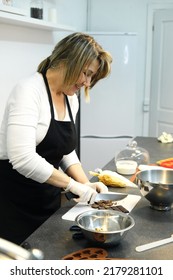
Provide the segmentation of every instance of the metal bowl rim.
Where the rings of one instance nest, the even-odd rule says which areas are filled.
[[[165,169],[167,168],[163,169],[151,169],[138,171],[136,174],[137,177],[138,174],[145,173],[157,173],[155,172],[160,173],[166,172],[167,173],[172,173],[173,172],[173,168],[172,170],[170,169]]]
[[[77,218],[76,216],[75,220],[78,226],[82,229],[86,231],[101,234],[99,233],[106,234],[112,234],[124,232],[129,230],[135,225],[135,221],[134,221],[133,217],[128,214],[126,214],[122,212],[114,210],[108,210],[104,209],[106,210],[89,210],[81,213],[77,215]],[[120,230],[112,231],[100,231],[100,232],[93,229],[92,231],[92,229],[88,229],[84,227],[80,224],[79,223],[79,218],[84,216],[84,215],[88,213],[88,214],[91,213],[100,213],[102,212],[106,213],[106,212],[110,213],[110,212],[117,215],[117,214],[122,217],[129,218],[131,222],[130,226],[129,226],[126,228]]]
[[[161,186],[167,185],[172,186],[173,184],[173,180],[172,183],[159,183],[161,184],[153,182],[150,180],[145,180],[141,178],[139,178],[140,173],[141,174],[145,174],[150,173],[150,174],[155,173],[173,173],[173,170],[164,169],[166,170],[158,169],[157,170],[155,169],[151,170],[146,170],[138,171],[136,174],[136,179],[139,180],[144,183],[148,183],[152,185],[152,184],[155,185],[163,185]]]

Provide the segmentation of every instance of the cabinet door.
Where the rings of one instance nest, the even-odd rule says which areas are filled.
[[[172,73],[173,65],[173,58],[172,54],[173,46],[173,10],[163,10],[155,13],[154,19],[153,48],[152,74],[151,79],[151,100],[150,107],[149,130],[149,136],[159,136],[162,132],[173,133],[173,77]]]

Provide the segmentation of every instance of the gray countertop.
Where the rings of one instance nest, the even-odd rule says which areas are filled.
[[[149,203],[145,198],[142,197],[130,214],[135,219],[135,226],[129,231],[120,244],[113,247],[101,247],[107,250],[109,258],[133,259],[156,260],[173,260],[173,244],[169,244],[153,249],[144,252],[138,253],[135,251],[135,247],[143,244],[165,238],[170,237],[173,232],[173,210],[167,211],[160,211],[152,209]],[[26,240],[32,248],[36,248],[41,249],[44,253],[45,259],[50,260],[62,259],[65,256],[71,253],[82,249],[96,246],[85,239],[76,240],[72,238],[73,233],[69,229],[74,223],[73,221],[63,220],[62,215],[68,211],[76,203],[68,201],[63,196],[62,203],[62,207],[56,212],[43,224]],[[158,142],[156,138],[144,137],[136,137],[136,140],[139,146],[148,150],[150,155],[150,163],[154,163],[161,159],[168,158],[173,156],[173,143],[169,144],[163,144]],[[132,194],[140,195],[139,189],[131,188],[123,188],[120,190],[119,188],[113,190],[120,192],[125,192]],[[114,171],[115,169],[114,161],[113,159],[103,168]],[[92,181],[96,180],[94,177]]]

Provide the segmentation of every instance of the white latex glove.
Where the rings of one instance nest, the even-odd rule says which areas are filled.
[[[97,182],[93,183],[89,182],[85,184],[85,185],[89,186],[94,189],[99,193],[107,193],[108,191],[108,189],[106,185],[105,185],[101,182]]]
[[[71,178],[69,184],[65,190],[66,192],[69,191],[79,196],[79,198],[74,198],[74,201],[79,202],[94,203],[97,193],[96,189],[89,186],[85,184],[82,184],[76,181]]]

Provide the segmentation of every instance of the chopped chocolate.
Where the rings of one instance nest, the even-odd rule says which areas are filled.
[[[123,212],[124,213],[129,213],[129,211],[121,205],[116,205],[117,203],[116,201],[108,200],[99,200],[101,201],[97,201],[92,204],[91,207],[95,209],[99,209],[101,210],[106,209],[110,209]]]
[[[92,208],[99,209],[110,209],[114,204],[115,206],[116,202],[114,202],[111,200],[100,200],[98,201],[97,201],[91,205]]]
[[[129,213],[129,212],[126,208],[121,205],[118,205],[117,207],[121,212],[125,213]]]

